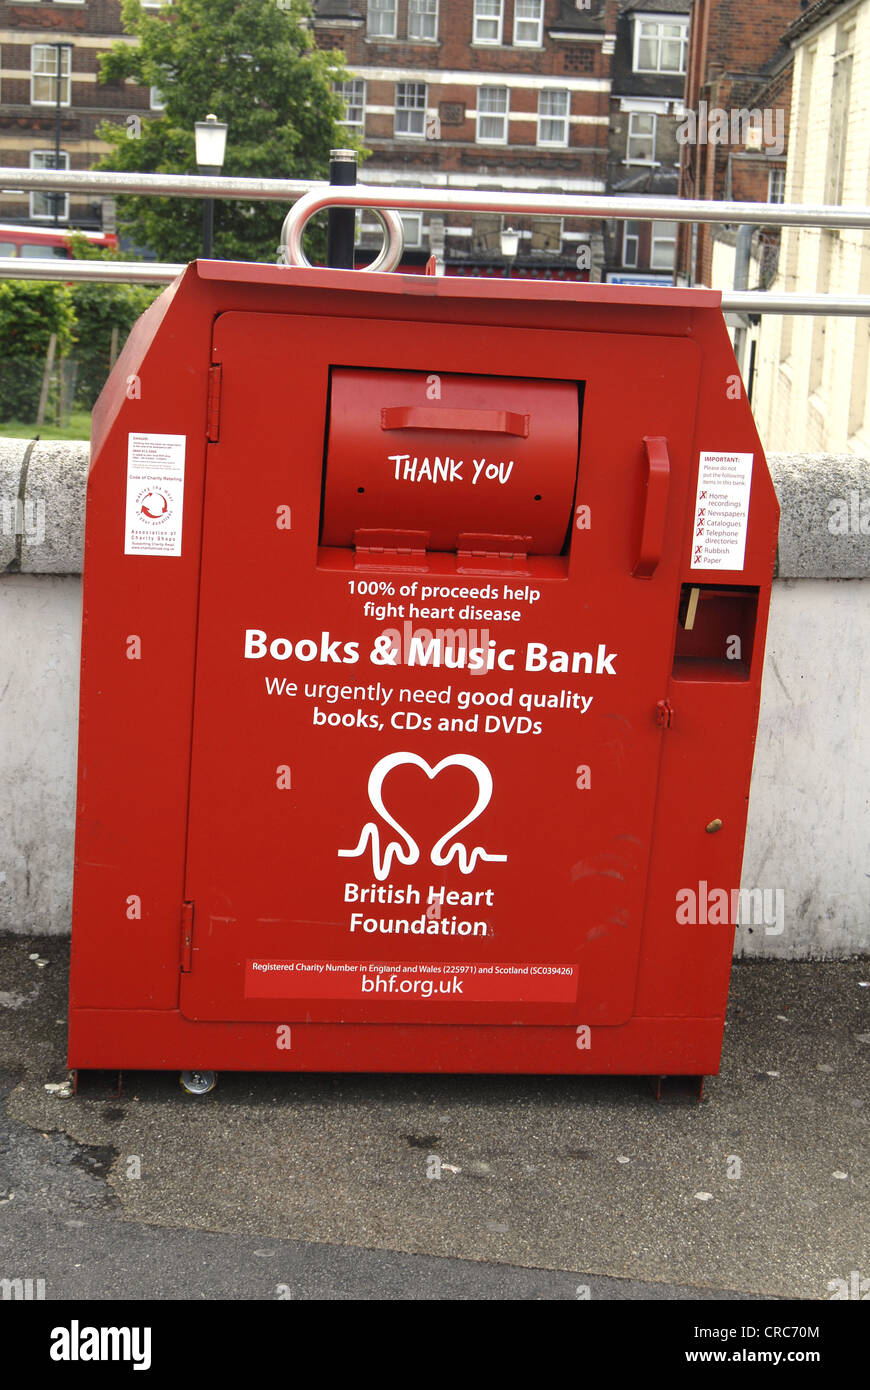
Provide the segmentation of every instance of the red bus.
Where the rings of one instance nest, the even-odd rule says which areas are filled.
[[[69,237],[79,229],[56,227],[39,227],[28,225],[0,223],[0,258],[20,257],[46,259],[55,257],[72,259],[72,250]],[[81,235],[94,245],[111,250],[117,249],[118,241],[117,235],[82,231]]]

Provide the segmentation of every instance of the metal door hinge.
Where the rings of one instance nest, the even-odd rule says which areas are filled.
[[[427,570],[426,549],[429,539],[429,533],[424,531],[402,531],[386,528],[357,528],[353,535],[355,558],[354,562],[355,568],[371,567],[392,570]]]
[[[662,699],[657,702],[656,709],[656,725],[666,728],[670,728],[673,722],[674,712],[672,705],[668,699]]]
[[[222,364],[216,364],[209,367],[208,382],[207,423],[207,442],[219,442],[222,371]]]
[[[457,556],[457,569],[461,574],[476,571],[514,575],[528,573],[528,552],[532,542],[532,536],[509,534],[460,533],[458,537]]]
[[[181,918],[181,973],[190,972],[192,959],[192,947],[194,904],[192,901],[186,901],[182,903]]]

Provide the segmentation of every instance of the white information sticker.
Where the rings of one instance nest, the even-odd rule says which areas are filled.
[[[751,453],[734,454],[701,452],[693,531],[691,569],[743,570],[745,547],[749,512],[753,458]]]
[[[125,536],[125,554],[181,556],[181,550],[186,436],[163,434],[129,433],[128,444]]]

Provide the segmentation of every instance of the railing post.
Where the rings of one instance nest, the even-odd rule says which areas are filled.
[[[356,212],[354,208],[330,207],[328,214],[327,249],[326,265],[331,268],[354,269],[355,224]],[[330,184],[334,186],[354,186],[357,181],[357,152],[350,149],[335,149],[330,152]]]

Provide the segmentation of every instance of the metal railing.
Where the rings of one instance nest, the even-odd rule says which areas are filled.
[[[30,170],[0,166],[0,187],[3,193],[38,191],[58,191],[84,194],[210,198],[253,200],[291,201],[316,188],[330,186],[310,180],[292,180],[202,175],[105,172],[98,171]]]
[[[316,213],[330,207],[359,207],[381,211],[386,230],[384,246],[376,262],[379,269],[394,269],[403,252],[399,210],[487,212],[527,216],[542,215],[601,220],[665,220],[670,222],[870,230],[870,207],[729,202],[573,194],[541,194],[457,189],[358,185],[339,187],[322,182],[213,176],[53,171],[0,168],[0,187],[11,189],[158,196],[290,201],[294,203],[285,220],[279,252],[283,264],[308,265],[301,246],[305,224]],[[0,278],[116,281],[167,285],[185,268],[163,263],[0,259]],[[724,312],[870,316],[870,296],[726,291],[720,295]]]
[[[0,258],[0,280],[54,280],[66,283],[87,282],[166,285],[171,283],[187,268],[185,264],[133,261],[110,261],[83,259],[43,258],[10,258]]]

